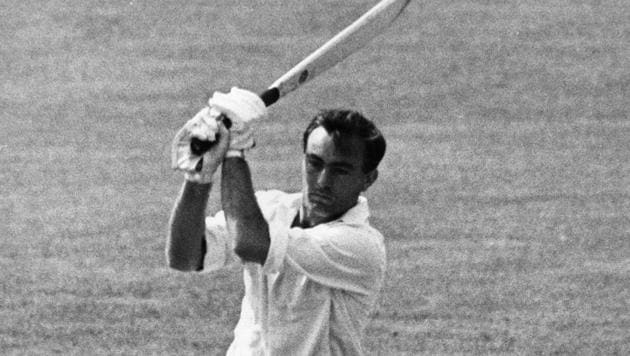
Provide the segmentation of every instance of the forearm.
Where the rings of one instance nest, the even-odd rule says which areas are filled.
[[[225,159],[222,166],[222,177],[221,196],[222,204],[226,219],[228,230],[234,239],[235,243],[234,251],[243,261],[264,264],[268,252],[270,241],[268,226],[257,203],[248,166],[245,160],[233,157]]]
[[[172,212],[169,224],[169,231],[167,239],[166,253],[168,264],[171,268],[184,271],[191,271],[198,270],[202,267],[205,251],[205,210],[207,205],[209,193],[211,189],[211,184],[199,184],[186,181],[183,185]]]

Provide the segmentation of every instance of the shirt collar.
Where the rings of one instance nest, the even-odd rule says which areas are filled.
[[[357,204],[347,211],[339,220],[343,221],[347,223],[363,224],[367,222],[369,215],[369,210],[368,205],[367,198],[360,195]]]

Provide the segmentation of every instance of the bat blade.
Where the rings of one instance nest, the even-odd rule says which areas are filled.
[[[269,94],[273,100],[268,106],[282,97],[298,88],[305,83],[329,69],[363,47],[398,18],[411,0],[382,0],[359,18],[305,58],[273,83],[265,93],[271,90],[278,90],[273,95]]]

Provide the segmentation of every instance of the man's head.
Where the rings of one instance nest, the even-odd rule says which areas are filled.
[[[378,177],[377,167],[384,155],[386,146],[384,137],[371,121],[354,111],[344,110],[325,110],[315,116],[305,131],[303,137],[304,160],[303,165],[303,223],[312,226],[338,218],[356,204],[360,193],[366,190]]]

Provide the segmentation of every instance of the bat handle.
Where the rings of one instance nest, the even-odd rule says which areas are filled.
[[[191,139],[190,148],[192,153],[199,156],[211,149],[215,142],[213,141],[204,141],[194,137]],[[269,88],[263,92],[259,95],[266,107],[270,106],[278,100],[280,96],[279,90],[276,88]],[[222,113],[217,120],[222,121],[228,130],[232,124],[230,119],[224,115]]]

